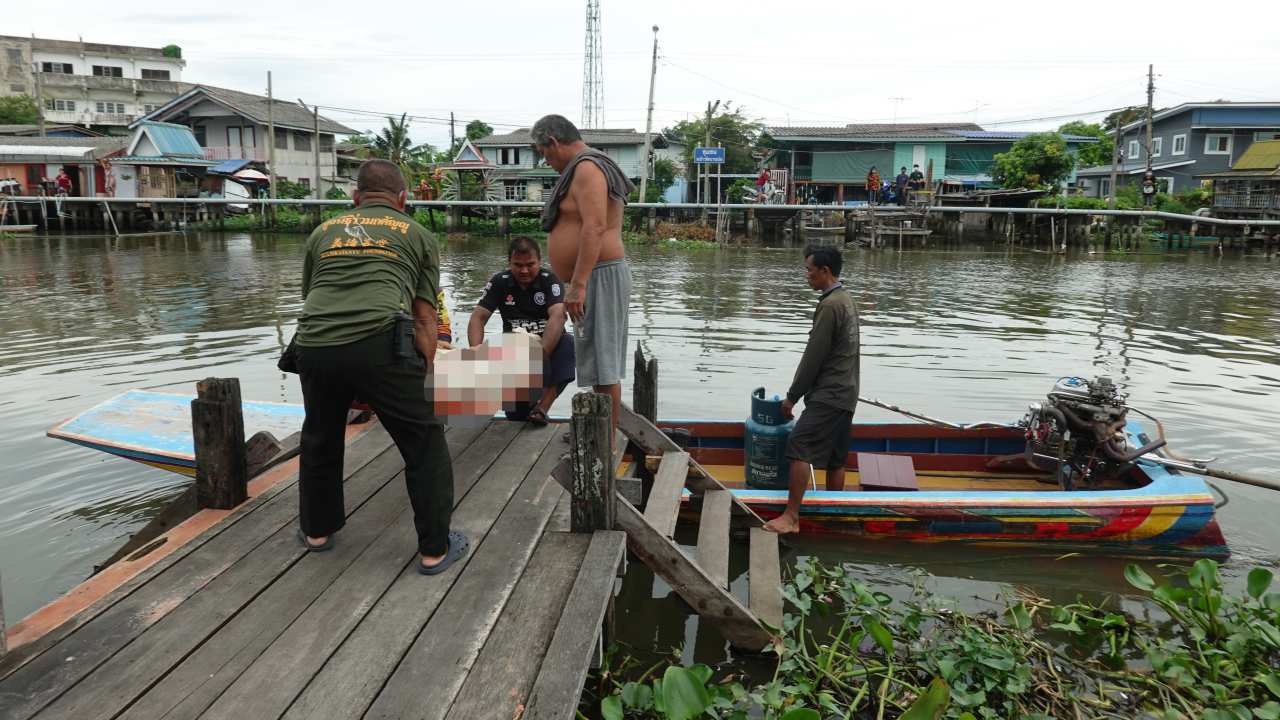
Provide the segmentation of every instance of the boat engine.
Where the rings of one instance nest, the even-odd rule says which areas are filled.
[[[1107,376],[1091,380],[1075,377],[1059,379],[1048,394],[1046,404],[1033,403],[1020,425],[1025,429],[1027,462],[1034,468],[1053,474],[1063,490],[1091,489],[1126,472],[1137,458],[1163,446],[1165,442],[1160,440],[1138,448],[1130,448],[1124,429],[1128,410],[1126,397]]]

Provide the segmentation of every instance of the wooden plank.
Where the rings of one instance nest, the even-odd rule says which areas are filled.
[[[492,534],[472,550],[473,555],[425,627],[405,654],[364,716],[368,720],[412,717],[425,719],[444,718],[527,564],[563,491],[544,472],[537,476],[529,476],[493,524]],[[526,467],[534,465],[534,458],[529,458]]]
[[[626,553],[626,534],[616,531],[597,531],[594,535],[543,661],[522,720],[572,720],[575,716],[593,651],[598,642],[606,610],[614,594],[616,569]]]
[[[607,395],[583,391],[573,397],[573,412],[571,420],[572,441],[571,462],[573,467],[572,510],[571,523],[573,532],[592,532],[599,529],[611,529],[614,524],[614,512],[612,500],[615,494],[615,465],[612,454],[611,401]]]
[[[898,491],[910,491],[919,490],[919,484],[911,456],[858,452],[857,457],[859,473],[859,482],[861,490]]]
[[[720,490],[712,490],[703,495],[697,542],[697,552],[698,564],[717,585],[723,588],[728,588],[729,535],[731,496],[730,491]]]
[[[7,653],[7,638],[5,628],[5,620],[3,606],[3,589],[2,576],[0,576],[0,659]]]
[[[197,399],[191,401],[192,430],[195,452],[197,503],[200,508],[231,509],[247,500],[247,485],[248,479],[244,427],[239,380],[234,378],[207,378],[197,383]]]
[[[620,408],[619,419],[619,428],[648,454],[660,454],[671,451],[681,451],[680,446],[650,422],[624,405]],[[691,459],[689,463],[690,468],[694,471],[686,481],[686,487],[696,494],[715,489],[725,489],[725,487],[697,462]],[[743,517],[754,526],[763,525],[763,521],[748,507],[735,497],[731,508],[734,515]]]
[[[449,713],[450,718],[512,718],[521,716],[548,647],[553,639],[560,615],[548,610],[565,607],[593,535],[563,532],[545,532],[513,593],[462,687]]]
[[[666,537],[673,537],[675,529],[680,502],[688,472],[689,454],[685,452],[668,451],[662,457],[644,513],[645,520],[651,524],[657,532]]]
[[[243,521],[262,522],[264,513],[273,516],[266,524],[279,520],[283,523],[288,516],[297,517],[296,489],[297,473],[239,507],[230,515],[208,531],[193,539],[51,631],[32,642],[12,650],[0,663],[0,693],[4,689],[3,679],[126,599],[135,604],[120,616],[129,617],[141,613],[140,608],[171,606],[180,600],[169,599],[162,604],[144,596],[149,592],[167,593],[173,582],[142,590],[150,581],[181,562]],[[356,438],[346,449],[344,457],[344,472],[348,477],[392,447],[390,438],[381,425],[376,425]],[[225,547],[218,547],[209,559],[224,560],[228,567],[239,555],[227,556],[232,551]],[[197,576],[207,579],[221,570],[211,567],[201,567]],[[152,612],[142,614],[146,619],[157,620],[161,615]],[[134,629],[139,633],[148,623],[137,623]],[[453,433],[450,437],[461,437],[465,434]]]
[[[467,534],[474,548],[460,564],[438,576],[423,578],[411,566],[398,578],[330,657],[316,659],[324,666],[316,673],[300,673],[284,688],[272,687],[267,694],[290,696],[299,688],[306,687],[283,716],[297,720],[316,718],[361,718],[451,588],[475,556],[477,544],[482,547],[497,517],[515,491],[520,502],[549,503],[548,513],[563,493],[547,487],[544,479],[563,454],[563,446],[553,441],[542,452],[532,470],[527,470],[529,460],[509,451],[485,473],[453,516],[452,525]],[[274,711],[244,714],[229,706],[222,716],[242,720],[247,717],[278,717]],[[551,428],[525,430],[524,434],[554,436],[557,432]],[[252,669],[241,677],[252,678],[256,671]],[[513,476],[525,479],[520,483],[513,482]],[[263,703],[271,698],[258,698]]]
[[[694,563],[668,538],[656,531],[632,505],[619,497],[618,504],[618,527],[628,534],[628,547],[657,574],[663,578],[700,616],[716,625],[733,646],[743,650],[759,651],[771,642],[770,634],[734,596],[721,588]]]
[[[382,535],[356,567],[349,569],[313,603],[284,632],[269,638],[266,649],[246,647],[215,677],[210,678],[166,718],[219,717],[278,717],[391,586],[407,577],[420,582],[424,580],[412,565],[416,560],[416,534],[410,511]],[[522,424],[494,422],[479,440],[459,456],[459,461],[482,466],[501,475],[504,471],[497,461],[504,451],[539,451],[546,443],[546,433],[528,432],[519,434]],[[454,515],[454,526],[467,519],[470,508],[485,501],[474,497],[475,473],[458,472],[455,496],[462,498]]]
[[[400,477],[383,487],[343,530],[334,550],[324,555],[306,555],[200,647],[180,662],[166,658],[175,667],[144,693],[120,716],[121,720],[142,720],[195,718],[215,700],[235,678],[273,643],[288,627],[297,628],[296,620],[308,609],[318,608],[333,614],[340,605],[331,601],[340,591],[361,592],[376,587],[381,576],[386,576],[382,589],[403,569],[406,544],[412,542],[412,512],[404,501]],[[335,632],[335,625],[316,625],[323,632]],[[335,624],[344,618],[329,617]]]
[[[296,528],[291,523],[283,527],[245,557],[177,607],[42,710],[38,717],[102,720],[113,718],[170,671],[175,663],[197,649],[261,595],[298,600],[315,591],[308,587],[310,577],[301,586],[285,582],[280,592],[272,592],[282,575],[291,575],[294,564],[307,555],[296,540]],[[369,491],[348,492],[353,541],[357,545],[338,557],[350,562],[352,551],[367,545],[398,513],[403,504],[403,486],[393,482],[402,467],[398,453],[393,450],[359,472],[370,477]],[[307,565],[322,589],[338,570],[311,556]],[[252,628],[237,627],[232,637],[252,636]],[[374,529],[362,529],[366,523],[358,519],[369,512]],[[339,535],[338,545],[344,544],[347,527]],[[353,478],[348,490],[360,480]],[[288,613],[288,609],[277,608],[277,612]]]
[[[760,528],[751,528],[750,533],[749,566],[749,605],[755,616],[773,628],[780,628],[782,624],[783,608],[778,535]]]
[[[110,606],[87,614],[94,622],[78,622],[79,616],[69,621],[65,635],[57,630],[57,643],[39,643],[39,652],[0,680],[0,717],[16,720],[27,718],[82,678],[124,646],[213,581],[286,525],[294,524],[297,514],[297,496],[280,491],[270,495],[262,504],[251,503],[245,514],[219,525],[209,537],[179,558],[131,583],[122,597],[112,593]],[[377,489],[372,474],[361,472],[393,455],[399,457],[384,430],[364,445],[364,452],[350,454],[350,463],[344,462],[344,468],[354,470],[358,482],[348,482],[346,493],[356,504]],[[371,461],[368,454],[377,452]]]

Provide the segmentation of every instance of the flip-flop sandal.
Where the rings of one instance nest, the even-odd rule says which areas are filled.
[[[417,564],[419,573],[423,575],[435,575],[441,573],[457,561],[465,556],[469,548],[469,541],[466,535],[457,531],[451,531],[448,537],[449,546],[444,558],[436,564],[431,566],[424,565],[419,557]]]
[[[548,425],[549,421],[544,411],[540,409],[536,408],[529,412],[527,419],[530,424],[541,427]]]
[[[310,542],[302,529],[297,529],[297,538],[304,548],[311,552],[323,552],[331,550],[334,546],[334,540],[333,535],[328,536],[322,544],[316,545]]]

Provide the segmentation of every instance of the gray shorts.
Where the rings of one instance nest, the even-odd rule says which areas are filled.
[[[631,272],[624,258],[598,263],[589,278],[585,302],[585,315],[581,323],[575,323],[574,330],[578,387],[586,387],[619,384],[625,376],[627,355],[629,306],[631,291]]]

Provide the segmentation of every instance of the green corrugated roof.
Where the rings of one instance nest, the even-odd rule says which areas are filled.
[[[1280,140],[1265,140],[1263,141],[1255,141],[1232,166],[1231,170],[1275,170],[1280,167]]]

